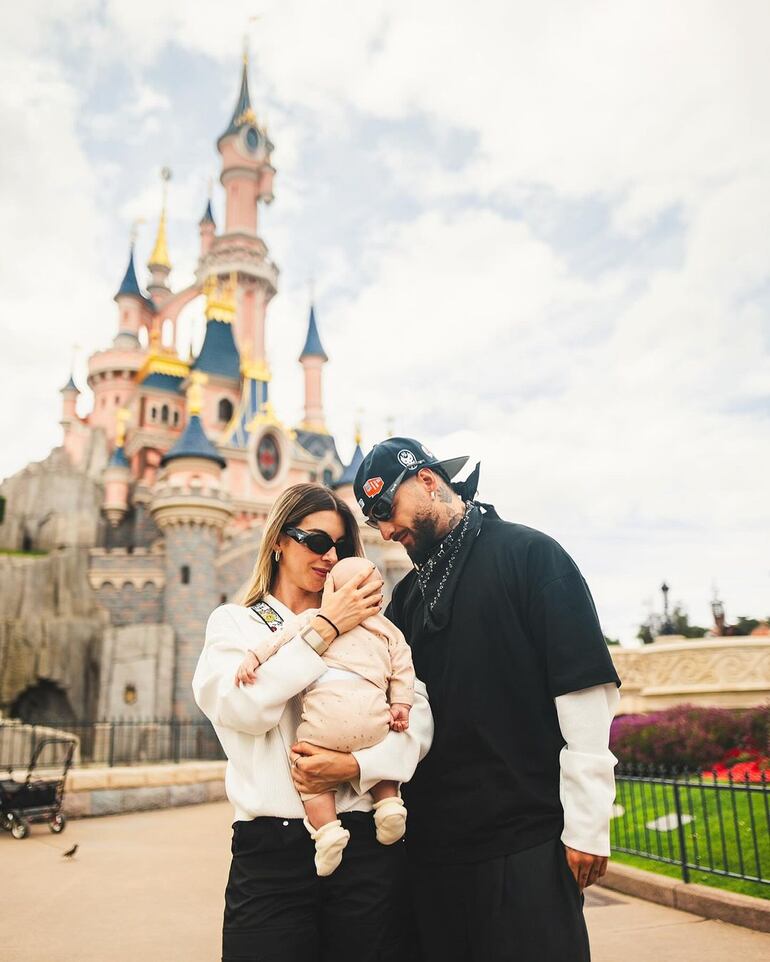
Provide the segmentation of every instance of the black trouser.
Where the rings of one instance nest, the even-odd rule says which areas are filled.
[[[378,962],[385,938],[394,881],[405,854],[403,843],[385,847],[376,841],[372,813],[341,814],[342,825],[352,833],[340,865],[330,877],[318,878],[314,863],[314,844],[301,820],[262,817],[249,821],[238,821],[233,824],[232,861],[226,892],[223,934],[223,962]]]
[[[429,962],[590,962],[590,951],[582,907],[583,899],[567,863],[562,842],[557,838],[530,849],[478,863],[445,865],[428,864],[410,854],[408,861],[409,880],[422,954],[407,957]],[[406,933],[410,923],[406,919],[397,927]]]

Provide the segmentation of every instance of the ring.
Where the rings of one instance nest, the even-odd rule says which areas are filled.
[[[299,758],[300,757],[297,757],[291,760],[291,768],[296,768],[298,764]]]

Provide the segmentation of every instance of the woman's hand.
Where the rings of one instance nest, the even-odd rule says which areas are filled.
[[[361,624],[367,618],[376,615],[382,608],[384,582],[379,578],[365,585],[362,583],[370,576],[370,572],[364,571],[352,578],[338,590],[334,589],[331,575],[327,576],[319,612],[330,620],[342,634]]]
[[[234,682],[236,686],[253,684],[256,680],[256,670],[259,664],[257,657],[250,649],[236,672]]]

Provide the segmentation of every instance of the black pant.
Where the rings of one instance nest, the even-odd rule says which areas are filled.
[[[478,863],[446,865],[429,864],[409,854],[408,873],[422,956],[416,952],[401,958],[424,962],[590,962],[590,950],[582,908],[583,898],[567,863],[562,842],[557,838],[530,849]],[[398,926],[401,937],[409,938],[410,920],[405,918]]]
[[[341,814],[342,825],[352,833],[340,865],[330,877],[318,878],[314,863],[314,844],[301,820],[264,817],[233,823],[232,862],[226,890],[222,962],[380,962],[391,906],[391,895],[399,864],[404,864],[404,845],[382,846],[376,840],[372,813]]]

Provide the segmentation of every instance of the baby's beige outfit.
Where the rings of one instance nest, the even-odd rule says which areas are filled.
[[[390,729],[390,704],[412,705],[414,701],[414,672],[410,650],[400,630],[383,616],[378,614],[335,639],[322,656],[328,668],[303,694],[302,721],[297,730],[297,739],[331,750],[349,752],[367,748],[383,740]],[[280,639],[253,649],[261,664],[295,633],[288,625],[280,634]],[[317,609],[304,612],[296,625],[297,631],[317,614]]]

